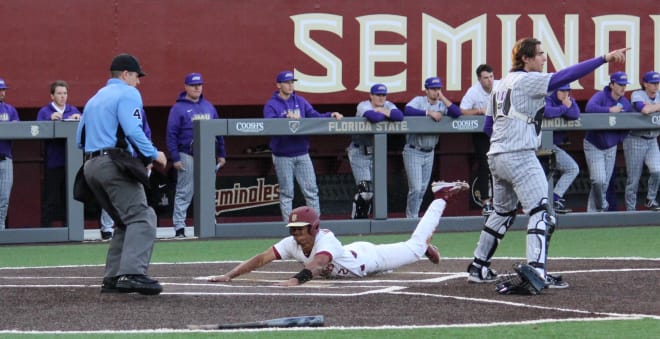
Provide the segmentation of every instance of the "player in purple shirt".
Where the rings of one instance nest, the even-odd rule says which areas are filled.
[[[45,141],[45,168],[44,183],[45,205],[41,214],[41,225],[47,227],[52,226],[52,222],[58,220],[65,220],[66,200],[65,159],[66,161],[65,140],[61,139],[53,139]],[[80,111],[74,106],[67,104],[69,86],[64,80],[56,80],[50,84],[50,95],[52,102],[40,109],[37,115],[36,121],[47,121],[80,120]]]
[[[553,144],[552,149],[554,153],[556,168],[560,174],[559,178],[555,184],[553,189],[554,211],[557,213],[568,213],[572,211],[566,207],[565,202],[564,195],[572,183],[579,173],[579,166],[571,156],[559,146],[565,143],[567,135],[566,131],[555,131],[553,134]],[[575,120],[579,119],[580,111],[578,106],[574,99],[570,96],[570,85],[566,84],[550,95],[546,97],[546,104],[544,114],[544,118],[562,118],[568,120]]]
[[[586,132],[584,142],[584,151],[590,175],[591,188],[588,200],[587,211],[591,212],[598,211],[607,211],[609,206],[606,195],[613,172],[616,158],[617,145],[622,142],[629,132],[628,130],[595,130]],[[585,109],[585,113],[608,113],[633,112],[631,104],[624,96],[626,87],[629,83],[627,75],[623,72],[616,72],[610,75],[610,83],[601,91],[594,94],[588,102]]]
[[[193,196],[193,136],[193,121],[198,120],[218,119],[218,114],[215,108],[203,95],[203,82],[202,75],[198,73],[190,73],[184,79],[185,91],[180,94],[176,102],[171,109],[168,117],[166,143],[173,166],[177,171],[177,182],[173,214],[173,224],[175,231],[175,237],[181,238],[185,237],[186,213]],[[220,168],[225,165],[226,155],[223,136],[216,136],[216,162]]]
[[[291,211],[294,194],[294,177],[298,183],[305,198],[307,206],[311,206],[320,216],[320,207],[315,173],[309,153],[309,137],[302,135],[293,135],[289,136],[271,136],[270,146],[274,165],[279,185],[280,203],[281,214],[284,221],[288,220]],[[294,86],[295,79],[292,71],[281,71],[276,78],[277,89],[266,103],[263,110],[263,118],[274,118],[296,120],[311,118],[331,117],[339,120],[344,116],[337,112],[320,113],[314,109],[308,101],[295,93]]]

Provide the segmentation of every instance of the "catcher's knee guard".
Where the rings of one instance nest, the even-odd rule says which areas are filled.
[[[556,219],[549,206],[547,198],[542,198],[538,205],[530,211],[530,217],[527,232],[527,257],[529,265],[541,270],[545,270],[545,265],[547,253],[547,243],[549,236],[553,231],[556,224]]]
[[[488,218],[480,236],[479,242],[474,254],[475,256],[474,263],[484,266],[489,266],[489,262],[498,247],[499,243],[515,220],[516,216],[516,210],[513,210],[507,213],[493,212]]]
[[[371,181],[360,181],[357,186],[357,191],[354,197],[353,201],[352,218],[357,219],[368,218],[371,211],[373,195],[372,186]]]

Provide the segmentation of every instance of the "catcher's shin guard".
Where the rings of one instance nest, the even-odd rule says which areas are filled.
[[[357,192],[354,196],[352,214],[352,219],[359,219],[368,218],[371,212],[373,195],[371,181],[360,181],[357,187]]]
[[[556,219],[551,210],[547,198],[542,198],[537,207],[536,207],[530,211],[530,217],[527,229],[527,258],[528,264],[540,271],[545,273],[545,265],[547,257],[547,245],[548,233],[552,231],[556,223]]]
[[[476,259],[477,259],[483,262],[489,262],[491,258],[494,254],[501,240],[504,236],[515,220],[516,214],[516,210],[505,213],[493,212],[488,218],[480,236],[479,242],[474,254],[475,257],[475,263],[479,263]]]
[[[545,279],[538,274],[535,268],[529,265],[522,263],[518,263],[513,265],[513,268],[517,275],[507,277],[500,280],[496,285],[496,291],[501,294],[531,294],[533,295],[540,294],[545,287]]]

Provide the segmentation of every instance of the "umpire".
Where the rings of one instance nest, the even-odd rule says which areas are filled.
[[[133,157],[129,155],[135,150],[145,158],[165,167],[166,159],[164,153],[157,150],[143,132],[141,111],[143,107],[141,95],[136,87],[140,84],[139,78],[145,75],[135,57],[128,54],[120,54],[113,59],[110,67],[111,77],[107,82],[85,105],[77,133],[77,143],[84,151],[84,177],[99,205],[111,215],[117,228],[108,250],[101,293],[126,293],[135,292],[148,295],[156,295],[163,291],[158,281],[151,279],[147,274],[156,235],[156,215],[152,208],[148,206],[143,184],[138,180],[140,176],[128,170],[130,160],[122,161]]]

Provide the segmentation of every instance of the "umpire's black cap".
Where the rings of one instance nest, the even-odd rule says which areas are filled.
[[[110,67],[110,71],[123,71],[125,70],[131,72],[137,72],[139,77],[145,76],[146,75],[142,70],[140,66],[139,61],[133,56],[129,54],[120,54],[115,57],[112,62]]]

